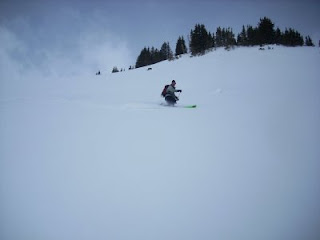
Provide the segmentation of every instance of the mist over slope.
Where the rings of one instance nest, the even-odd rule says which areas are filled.
[[[259,51],[257,47],[239,48],[229,51],[218,49],[201,57],[182,56],[179,60],[152,65],[152,71],[147,71],[147,67],[114,74],[103,72],[101,76],[72,76],[63,79],[52,77],[45,79],[35,74],[21,80],[1,79],[2,90],[0,97],[0,182],[1,196],[0,239],[201,239],[319,239],[320,205],[319,171],[320,167],[320,114],[319,49],[302,47],[292,48],[274,46],[272,50]],[[197,104],[196,110],[162,106],[161,92],[164,85],[170,83],[172,79],[176,80],[178,89],[182,89],[179,105]]]

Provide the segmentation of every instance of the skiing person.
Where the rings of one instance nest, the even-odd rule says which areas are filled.
[[[176,83],[175,80],[172,80],[172,82],[168,87],[166,90],[166,93],[165,98],[166,102],[170,105],[172,105],[177,104],[175,103],[179,100],[178,98],[175,94],[175,92],[180,92],[181,94],[182,90],[176,90],[175,87]]]

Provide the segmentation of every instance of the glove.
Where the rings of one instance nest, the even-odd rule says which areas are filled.
[[[176,91],[181,93],[182,91],[183,90],[178,90]]]

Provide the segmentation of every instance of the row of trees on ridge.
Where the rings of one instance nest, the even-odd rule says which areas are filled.
[[[224,47],[229,48],[235,46],[250,46],[270,44],[277,44],[287,46],[314,46],[312,40],[309,35],[304,39],[302,35],[297,31],[291,28],[287,29],[283,32],[278,28],[275,29],[274,24],[269,18],[265,17],[261,20],[256,27],[250,25],[244,26],[243,24],[242,31],[235,37],[232,28],[224,28],[218,27],[214,33],[208,32],[204,24],[196,24],[194,29],[191,30],[188,37],[189,43],[189,51],[193,56],[205,54],[206,52],[218,47]],[[166,60],[173,60],[175,55],[176,57],[182,54],[188,53],[188,49],[183,36],[180,35],[176,43],[175,54],[171,49],[169,42],[164,42],[159,50],[153,47],[144,47],[137,59],[135,68],[137,68],[149,65]],[[130,70],[134,68],[130,66]]]
[[[137,59],[136,64],[136,68],[137,68],[149,65],[166,60],[171,59],[173,59],[173,53],[170,47],[169,42],[164,42],[166,43],[163,43],[160,50],[159,50],[156,48],[152,47],[151,49],[145,47],[141,52]]]

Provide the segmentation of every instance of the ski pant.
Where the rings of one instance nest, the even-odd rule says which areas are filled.
[[[168,95],[164,97],[166,98],[165,99],[168,104],[172,104],[172,105],[176,104],[177,100],[174,96]]]

